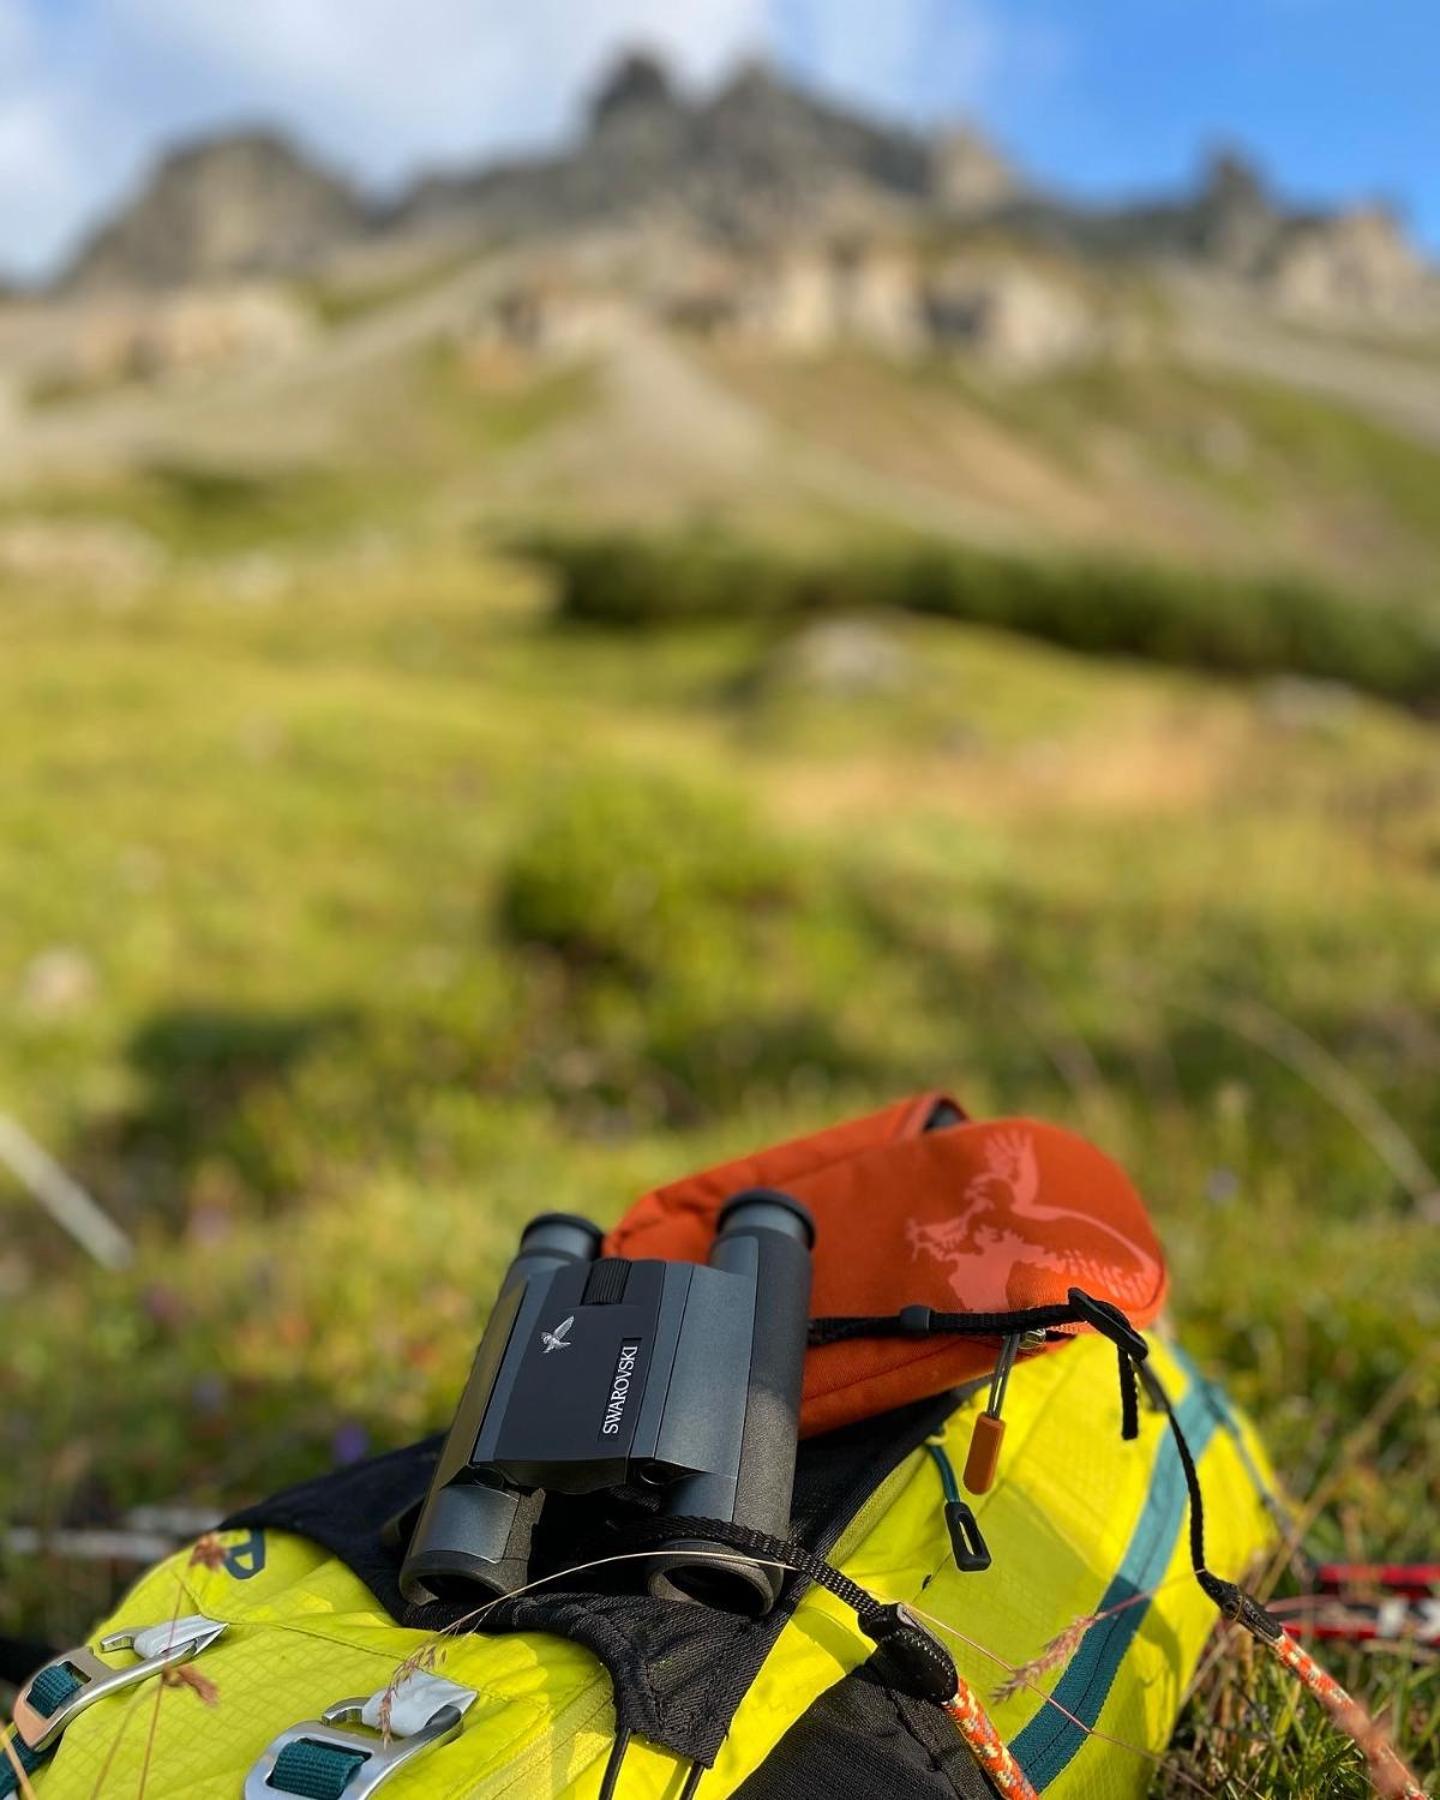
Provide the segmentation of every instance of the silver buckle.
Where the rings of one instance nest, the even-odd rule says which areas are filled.
[[[365,1800],[388,1778],[417,1755],[456,1736],[462,1724],[462,1710],[453,1704],[442,1705],[419,1730],[406,1738],[386,1737],[360,1724],[368,1696],[342,1701],[327,1708],[320,1720],[297,1724],[278,1735],[262,1754],[246,1776],[242,1800],[274,1800],[278,1792],[268,1780],[282,1751],[293,1742],[304,1741],[329,1746],[347,1753],[363,1752],[367,1760],[356,1768],[344,1790],[344,1800]]]
[[[227,1625],[207,1620],[205,1629],[184,1635],[161,1652],[119,1669],[105,1663],[87,1646],[81,1646],[54,1659],[29,1679],[14,1702],[11,1714],[19,1736],[31,1751],[45,1752],[78,1715],[109,1694],[128,1688],[174,1666],[187,1662],[209,1647],[224,1631]],[[67,1669],[80,1678],[83,1684],[48,1717],[41,1714],[29,1700],[35,1681],[49,1669]],[[116,1632],[100,1640],[99,1649],[106,1652],[131,1648],[137,1636],[151,1627],[139,1627]]]

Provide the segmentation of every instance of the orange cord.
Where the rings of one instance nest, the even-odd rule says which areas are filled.
[[[999,1735],[982,1704],[968,1685],[961,1679],[954,1696],[944,1707],[981,1766],[1007,1800],[1038,1800],[1038,1795],[1023,1770]]]
[[[1384,1800],[1427,1800],[1426,1792],[1402,1762],[1371,1715],[1286,1631],[1282,1630],[1274,1640],[1261,1637],[1319,1703],[1340,1731],[1352,1739],[1364,1754],[1374,1786]]]

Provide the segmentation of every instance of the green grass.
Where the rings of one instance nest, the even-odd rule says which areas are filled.
[[[836,686],[804,621],[765,615],[621,632],[556,624],[544,572],[449,546],[374,565],[306,543],[283,604],[219,605],[201,557],[124,611],[64,594],[1,595],[0,857],[0,1098],[137,1237],[140,1263],[121,1277],[91,1270],[13,1185],[0,1185],[0,1294],[24,1327],[0,1335],[0,1518],[99,1522],[145,1500],[230,1505],[327,1465],[342,1429],[384,1448],[445,1422],[514,1229],[534,1209],[572,1206],[610,1219],[638,1189],[723,1154],[940,1081],[980,1113],[1031,1110],[1084,1129],[1126,1161],[1150,1200],[1175,1264],[1174,1312],[1190,1346],[1258,1416],[1280,1466],[1308,1493],[1349,1432],[1407,1371],[1415,1384],[1376,1444],[1341,1462],[1314,1547],[1433,1557],[1440,1469],[1439,1256],[1434,1218],[1308,1066],[1291,1033],[1321,1046],[1440,1165],[1440,786],[1431,727],[1363,698],[1297,717],[1277,692],[1072,652],[945,618],[902,613],[867,622],[889,659],[884,680]],[[1183,1769],[1220,1794],[1360,1796],[1357,1762],[1267,1685],[1229,1678],[1188,1711],[1164,1793],[1184,1794]],[[16,1560],[0,1571],[0,1629],[71,1639],[109,1596],[94,1573]],[[1346,1672],[1433,1767],[1440,1696],[1434,1668],[1360,1656]],[[253,508],[253,497],[181,486],[187,521]],[[82,978],[46,989],[57,949]]]
[[[334,329],[368,317],[435,289],[473,260],[474,250],[468,247],[391,268],[381,268],[359,274],[320,276],[294,284],[296,296],[324,326]]]
[[[450,346],[434,347],[423,360],[419,391],[432,416],[453,433],[455,451],[476,450],[486,454],[514,449],[579,413],[592,403],[597,385],[594,369],[587,364],[560,364],[538,374],[524,366],[507,380],[483,380],[468,368],[464,354]]]
[[[1326,508],[1371,529],[1372,537],[1399,533],[1431,553],[1440,545],[1440,513],[1433,501],[1440,475],[1440,451],[1334,401],[1264,380],[1195,369],[1154,357],[1102,358],[1004,387],[981,382],[959,370],[926,370],[926,380],[946,379],[997,420],[1055,446],[1076,468],[1092,465],[1098,446],[1122,433],[1175,476],[1199,480],[1261,512],[1291,506],[1314,514],[1321,525]]]
[[[1188,365],[1167,348],[1171,326],[1156,316],[1136,344],[1028,375],[1001,374],[964,355],[932,355],[906,365],[853,349],[801,362],[714,353],[715,369],[805,444],[823,443],[891,481],[919,483],[929,494],[952,496],[959,516],[977,504],[1024,544],[1035,532],[1120,555],[1252,569],[1283,564],[1369,594],[1410,587],[1434,593],[1434,558],[1440,543],[1440,511],[1432,502],[1440,480],[1440,449],[1347,403],[1239,373]]]
[[[742,616],[770,619],[862,611],[905,611],[1000,627],[1090,654],[1125,655],[1164,664],[1251,676],[1290,673],[1343,682],[1384,697],[1431,706],[1440,698],[1440,625],[1428,610],[1356,596],[1298,575],[1209,572],[1111,557],[1040,557],[938,543],[851,547],[829,556],[784,555],[708,527],[663,537],[627,532],[550,534],[533,540],[531,551],[557,572],[563,616],[576,622],[631,627]]]

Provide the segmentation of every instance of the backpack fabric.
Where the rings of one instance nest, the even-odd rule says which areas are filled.
[[[827,1592],[792,1581],[770,1620],[722,1622],[701,1609],[616,1593],[604,1570],[572,1575],[564,1589],[512,1598],[458,1632],[406,1612],[395,1585],[401,1550],[386,1542],[381,1521],[425,1487],[434,1442],[314,1482],[236,1517],[217,1537],[150,1570],[95,1636],[200,1612],[230,1628],[192,1667],[207,1688],[155,1681],[82,1712],[30,1778],[38,1800],[86,1800],[97,1791],[166,1800],[232,1800],[274,1736],[346,1697],[382,1689],[411,1658],[477,1693],[458,1737],[416,1758],[385,1784],[386,1800],[596,1800],[620,1715],[637,1723],[617,1789],[620,1800],[677,1800],[698,1744],[708,1765],[695,1800],[989,1799],[994,1794],[941,1709],[905,1694],[848,1611]],[[966,1680],[983,1696],[1080,1620],[1099,1615],[1064,1657],[989,1708],[996,1725],[1046,1800],[1140,1800],[1216,1614],[1191,1578],[1185,1548],[1186,1491],[1178,1450],[1162,1415],[1144,1410],[1137,1440],[1122,1441],[1112,1345],[1087,1333],[1015,1367],[1007,1400],[1008,1440],[996,1485],[973,1505],[994,1560],[982,1574],[956,1568],[944,1508],[985,1395],[978,1384],[804,1442],[797,1481],[797,1532],[877,1597],[908,1603],[935,1626]],[[1234,1578],[1273,1541],[1265,1459],[1248,1426],[1177,1350],[1152,1336],[1151,1366],[1175,1404],[1204,1482],[1211,1567]]]

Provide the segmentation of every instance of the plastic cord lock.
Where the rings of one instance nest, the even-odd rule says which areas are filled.
[[[955,1566],[960,1572],[971,1573],[983,1572],[991,1567],[992,1557],[973,1511],[962,1499],[946,1501],[944,1510]]]

